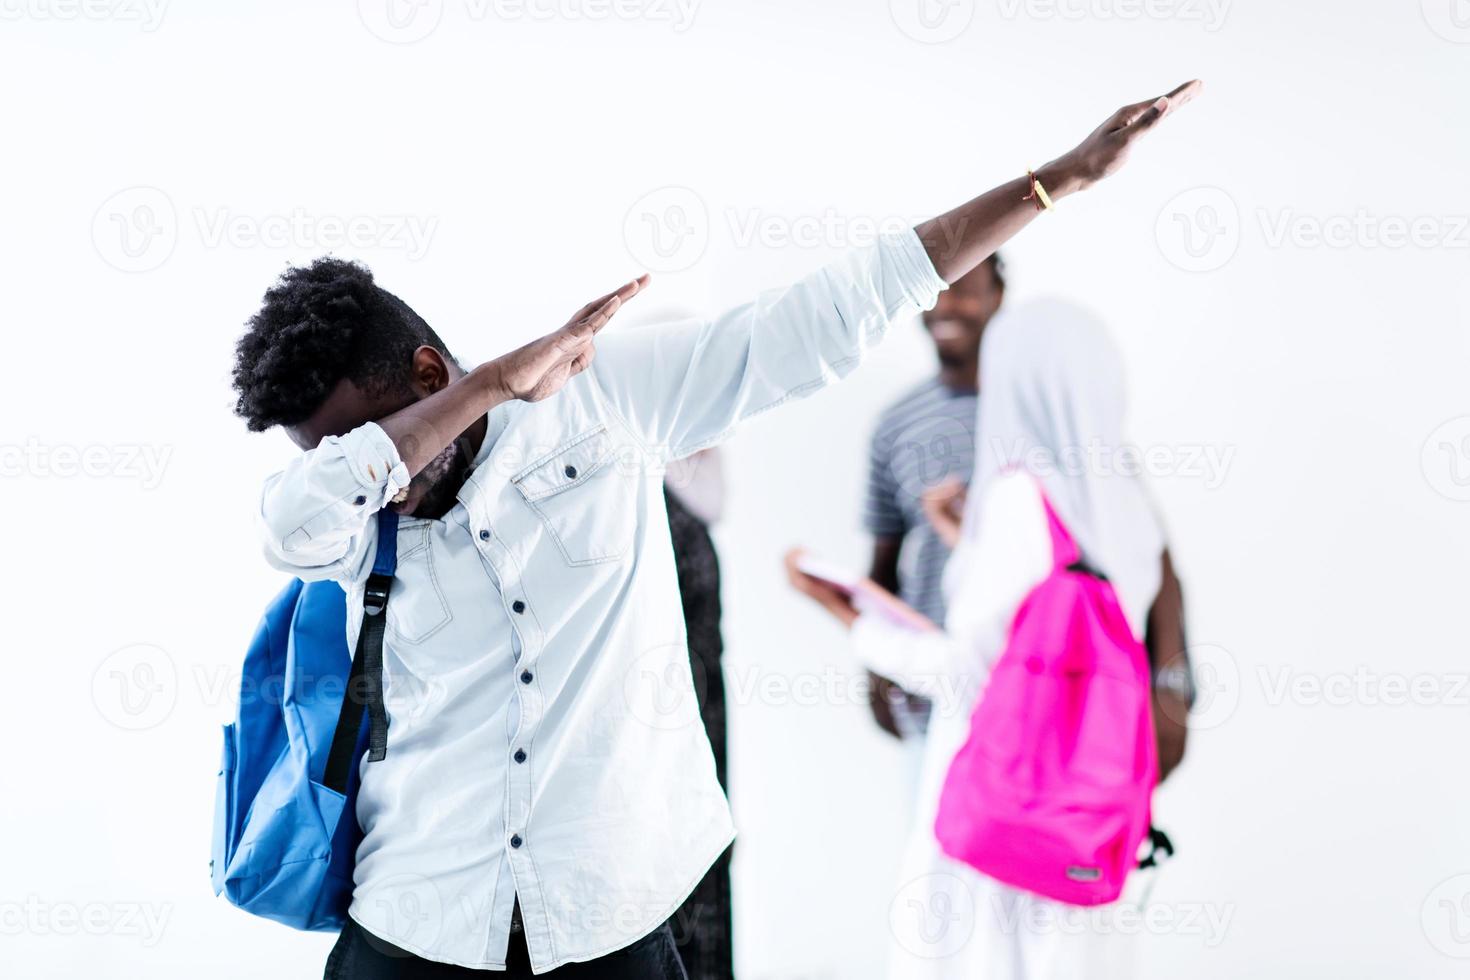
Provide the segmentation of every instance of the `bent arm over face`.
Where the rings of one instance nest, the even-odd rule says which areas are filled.
[[[341,436],[326,437],[319,446],[303,453],[267,481],[262,492],[259,518],[267,560],[273,567],[306,580],[336,579],[345,583],[366,575],[376,538],[374,515],[411,481],[392,439],[375,423],[369,422]]]

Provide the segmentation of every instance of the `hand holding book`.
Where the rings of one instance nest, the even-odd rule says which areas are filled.
[[[852,572],[835,563],[811,555],[798,547],[785,555],[785,568],[792,586],[815,601],[846,626],[850,627],[860,615],[876,615],[902,628],[916,632],[939,632],[940,627],[896,596],[866,577]]]

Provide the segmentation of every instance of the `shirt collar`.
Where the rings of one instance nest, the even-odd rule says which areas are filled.
[[[502,403],[489,411],[486,416],[486,432],[480,448],[472,462],[472,471],[458,492],[457,499],[468,511],[472,501],[482,487],[485,467],[492,465],[491,460],[500,439],[508,426],[509,418],[508,403]]]

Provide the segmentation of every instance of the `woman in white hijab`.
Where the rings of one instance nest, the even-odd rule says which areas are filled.
[[[988,669],[1004,650],[1012,618],[1023,599],[1052,569],[1052,554],[1041,489],[1072,533],[1088,567],[1109,577],[1136,635],[1143,638],[1149,625],[1162,625],[1179,636],[1168,643],[1169,659],[1183,652],[1182,628],[1160,610],[1177,605],[1177,583],[1168,569],[1164,533],[1123,444],[1124,382],[1121,361],[1100,322],[1075,306],[1046,300],[1015,309],[992,322],[983,338],[976,467],[961,522],[948,529],[957,546],[944,576],[949,605],[947,632],[916,632],[887,616],[857,612],[845,594],[787,564],[794,584],[851,626],[856,651],[869,669],[934,700],[914,827],[889,918],[893,937],[890,977],[1016,980],[1129,976],[1129,929],[1110,928],[1109,908],[1085,909],[1051,901],[1004,886],[940,852],[933,830],[939,795],[950,762],[968,735],[969,719]]]

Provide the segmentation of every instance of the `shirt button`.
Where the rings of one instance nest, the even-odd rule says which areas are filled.
[[[516,763],[524,763],[527,757],[526,752],[522,749],[517,749],[513,757]]]
[[[513,835],[510,839],[510,844],[512,848],[520,848],[524,840],[518,835]]]
[[[523,671],[520,676],[520,679],[523,684],[530,684],[533,678],[531,671]]]
[[[512,608],[515,613],[523,613],[526,607],[524,602],[520,600],[515,600],[512,604]]]
[[[577,470],[575,466],[567,465],[564,471],[565,474],[568,479],[575,479],[577,475]]]
[[[360,495],[355,498],[354,503],[357,506],[361,506],[365,504],[367,500],[366,496]]]
[[[489,540],[491,536],[490,530],[485,529],[479,530],[479,538],[482,540]]]

